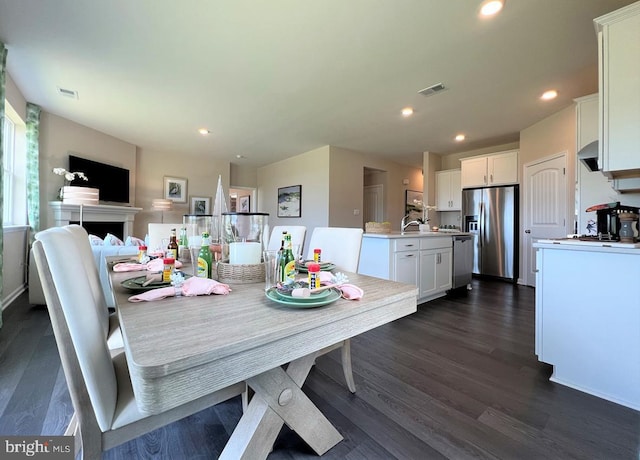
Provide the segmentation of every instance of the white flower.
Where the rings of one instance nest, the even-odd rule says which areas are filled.
[[[65,180],[69,182],[73,181],[75,178],[79,178],[85,181],[88,181],[88,179],[83,172],[70,172],[66,170],[63,168],[53,168],[53,172],[58,175],[64,176]]]

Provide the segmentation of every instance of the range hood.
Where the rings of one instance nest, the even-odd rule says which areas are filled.
[[[599,171],[598,162],[598,140],[595,140],[582,148],[577,154],[578,159],[591,171]]]

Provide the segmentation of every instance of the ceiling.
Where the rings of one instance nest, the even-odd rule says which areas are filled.
[[[242,165],[259,166],[328,145],[389,157],[397,162],[422,166],[422,152],[452,153],[517,141],[521,130],[571,104],[573,98],[597,91],[597,47],[593,18],[628,4],[631,0],[508,0],[502,13],[491,19],[478,18],[479,0],[233,0],[106,0],[0,0],[0,38],[8,47],[7,70],[25,97],[49,112],[152,151],[203,154]],[[417,91],[441,82],[447,89],[428,98]],[[557,88],[560,97],[547,103],[538,99],[543,90]],[[57,87],[77,91],[78,99],[60,96]],[[414,116],[404,119],[399,112],[406,106],[414,107]],[[462,131],[468,140],[457,144],[452,138]],[[207,137],[196,133],[202,126],[212,131]]]

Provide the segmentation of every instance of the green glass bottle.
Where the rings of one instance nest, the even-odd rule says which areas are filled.
[[[289,283],[295,281],[296,270],[295,269],[295,258],[292,249],[292,244],[291,235],[287,234],[285,237],[285,248],[281,263],[282,271],[282,277],[281,281]]]
[[[202,245],[198,255],[198,259],[197,276],[201,278],[212,278],[212,254],[210,248],[210,237],[208,232],[203,232],[202,237]]]

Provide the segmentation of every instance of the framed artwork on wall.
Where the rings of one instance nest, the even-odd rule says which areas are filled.
[[[247,195],[246,196],[242,196],[238,197],[238,212],[250,212],[250,197],[251,196]]]
[[[286,187],[278,188],[277,217],[301,217],[301,185],[295,185]]]
[[[187,178],[181,178],[165,176],[164,179],[164,198],[172,201],[178,203],[187,203]]]
[[[423,212],[423,192],[416,191],[410,190],[406,190],[405,195],[405,215],[410,215],[409,221],[418,219],[422,218]]]
[[[205,214],[211,214],[210,209],[211,197],[203,197],[191,196],[190,201],[190,214],[200,215]]]

